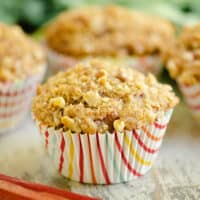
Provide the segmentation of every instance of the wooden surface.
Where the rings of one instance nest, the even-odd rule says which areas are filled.
[[[35,182],[44,183],[49,185],[68,189],[80,193],[100,197],[106,200],[166,200],[200,200],[200,128],[193,120],[190,114],[184,105],[180,105],[176,108],[166,134],[161,151],[152,169],[147,175],[143,177],[125,184],[120,184],[108,186],[99,186],[83,185],[66,179],[57,174],[53,168],[50,161],[44,152],[37,129],[31,119],[27,119],[21,128],[19,128],[14,132],[0,136],[0,172]]]

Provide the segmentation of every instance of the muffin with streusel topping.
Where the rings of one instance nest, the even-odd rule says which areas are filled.
[[[46,67],[45,64],[45,54],[43,49],[36,43],[26,36],[24,32],[17,26],[13,26],[7,25],[0,23],[0,109],[0,132],[2,133],[13,128],[17,125],[24,119],[29,108],[30,107],[31,99],[35,91],[37,84],[42,78]]]
[[[200,24],[196,24],[196,25],[185,27],[176,41],[173,43],[171,45],[166,52],[165,57],[167,64],[167,68],[172,78],[177,81],[184,96],[187,102],[189,107],[197,121],[200,122]]]
[[[136,71],[131,68],[113,65],[111,63],[100,60],[90,60],[86,62],[78,64],[73,68],[65,72],[61,72],[51,78],[43,85],[38,88],[36,97],[34,98],[32,108],[33,115],[39,127],[47,149],[55,165],[61,174],[71,179],[86,183],[101,184],[109,184],[127,181],[142,175],[151,167],[162,141],[163,136],[174,106],[178,103],[178,99],[172,91],[171,86],[158,83],[154,76],[150,74],[145,76],[140,72]]]
[[[150,16],[118,6],[107,6],[101,7],[90,6],[92,7],[81,8],[77,8],[73,10],[66,11],[58,16],[55,20],[47,26],[45,36],[45,41],[48,51],[49,64],[53,71],[64,70],[74,65],[77,61],[81,61],[93,57],[99,57],[124,66],[128,65],[143,72],[152,72],[156,74],[161,70],[162,61],[160,56],[166,43],[174,38],[174,27],[167,21],[158,17]]]

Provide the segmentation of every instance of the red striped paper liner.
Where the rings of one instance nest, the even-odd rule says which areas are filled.
[[[160,57],[156,55],[148,55],[146,56],[139,56],[127,57],[127,59],[121,60],[113,59],[109,59],[109,57],[105,57],[105,59],[110,60],[113,62],[118,62],[118,60],[120,64],[124,66],[129,66],[140,71],[145,73],[150,72],[156,75],[158,75],[160,72],[162,68],[162,63]],[[52,74],[54,74],[60,71],[64,71],[71,68],[72,67],[74,67],[76,63],[88,60],[89,59],[93,57],[88,57],[80,59],[75,58],[71,56],[65,56],[54,51],[48,48],[47,47],[48,63]]]
[[[52,127],[48,128],[36,119],[36,122],[40,131],[44,145],[56,169],[64,176],[72,180],[84,183],[101,184],[110,184],[124,182],[143,176],[152,166],[155,159],[156,158],[162,143],[163,137],[172,113],[172,108],[161,118],[151,125],[149,125],[138,130],[129,131],[122,133],[117,133],[117,132],[101,134],[97,133],[93,134],[86,134],[63,132],[62,129],[56,130]]]
[[[2,134],[15,128],[19,125],[21,121],[25,118],[28,111],[30,107],[31,102],[36,90],[38,83],[42,81],[46,68],[46,66],[42,66],[42,70],[41,73],[33,76],[31,76],[24,80],[13,83],[0,83],[0,134]]]
[[[180,88],[184,96],[186,102],[190,110],[194,117],[200,125],[200,83],[194,85],[188,86],[190,85],[186,85],[179,83]]]

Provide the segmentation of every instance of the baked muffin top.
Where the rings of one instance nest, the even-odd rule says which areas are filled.
[[[170,73],[170,75],[181,83],[187,85],[193,85],[197,83],[200,83],[200,23],[189,27],[185,27],[182,31],[179,37],[175,42],[171,44],[166,52],[165,58],[167,62],[167,67]]]
[[[43,50],[37,43],[33,41],[29,38],[25,34],[20,27],[7,25],[0,23],[0,82],[13,82],[13,81],[25,79],[26,77],[36,73],[40,72],[41,68],[41,65],[44,65],[45,61],[45,55]]]
[[[78,57],[90,55],[118,56],[123,55],[139,55],[159,53],[162,49],[166,42],[172,38],[174,34],[174,27],[167,21],[158,17],[149,16],[117,6],[112,6],[98,7],[90,6],[92,7],[80,8],[68,11],[61,14],[51,23],[50,23],[46,29],[46,38],[47,46],[59,53]]]
[[[73,68],[65,72],[61,72],[51,78],[43,85],[38,88],[37,95],[33,101],[32,110],[35,117],[39,122],[49,127],[62,128],[66,131],[69,130],[77,133],[79,132],[92,134],[97,132],[102,133],[108,131],[112,132],[114,129],[120,132],[142,127],[144,125],[151,124],[160,116],[178,103],[178,99],[172,91],[171,86],[158,83],[153,75],[150,74],[146,76],[128,67],[119,67],[101,60],[91,60],[85,63],[78,64]]]

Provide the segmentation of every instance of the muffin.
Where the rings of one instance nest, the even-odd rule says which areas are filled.
[[[30,107],[31,99],[36,89],[37,84],[41,81],[45,70],[45,55],[42,48],[25,35],[23,31],[17,26],[11,26],[0,23],[0,133],[4,133],[4,132],[16,127],[25,117],[27,112]]]
[[[158,17],[148,16],[138,12],[132,11],[122,7],[116,6],[92,7],[79,8],[62,13],[51,23],[46,28],[45,37],[45,41],[48,51],[49,64],[53,72],[66,69],[75,65],[79,61],[83,61],[92,57],[103,58],[115,64],[120,64],[123,66],[130,66],[144,72],[151,72],[156,74],[160,71],[162,66],[161,53],[166,43],[174,37],[174,27],[167,21]]]
[[[190,26],[183,29],[177,41],[172,44],[168,49],[166,53],[165,58],[167,62],[167,67],[172,78],[176,80],[181,90],[190,109],[199,123],[200,121],[200,24]]]
[[[172,91],[170,86],[161,84],[157,82],[153,75],[145,75],[128,67],[117,66],[103,60],[88,60],[87,62],[78,64],[73,68],[65,72],[61,72],[51,78],[43,85],[38,87],[37,94],[33,101],[32,110],[34,118],[39,128],[45,146],[55,166],[62,175],[69,178],[83,183],[106,184],[125,182],[143,175],[150,169],[162,143],[162,139],[171,115],[174,106],[178,103],[178,99]]]

